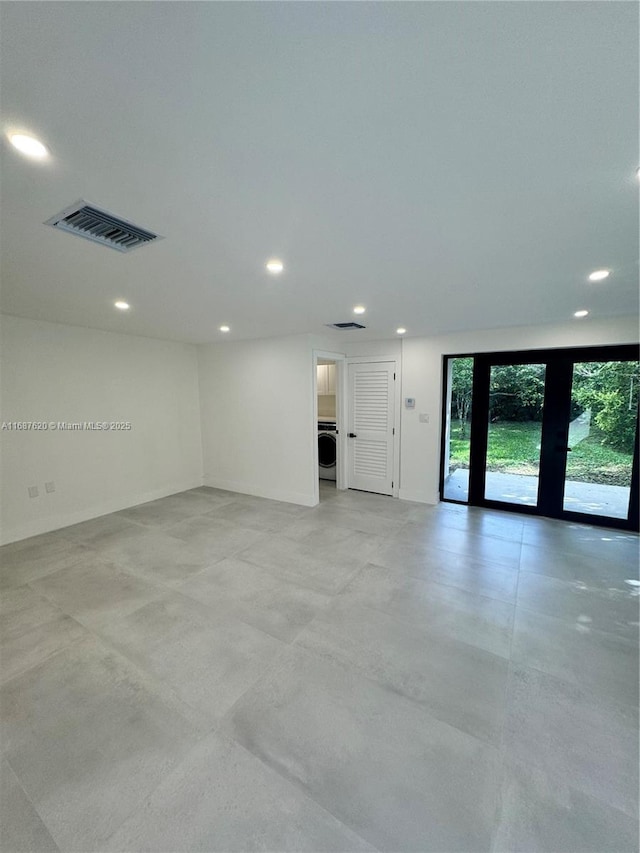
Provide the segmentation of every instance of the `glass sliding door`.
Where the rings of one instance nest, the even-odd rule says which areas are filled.
[[[636,530],[640,527],[640,468],[638,458],[638,402],[640,394],[640,363],[638,346],[632,345],[611,346],[519,352],[486,353],[447,357],[443,404],[443,439],[441,463],[441,498],[483,506]]]
[[[490,371],[487,449],[486,453],[484,498],[488,500],[536,507],[538,502],[546,365],[542,363],[524,364],[491,365]]]
[[[617,519],[627,519],[631,494],[638,405],[639,365],[637,361],[582,361],[573,363],[571,387],[570,419],[564,481],[563,510]]]
[[[471,428],[471,414],[473,394],[473,357],[458,357],[448,359],[446,372],[445,451],[443,458],[443,495],[445,499],[460,502],[467,502],[469,493],[470,444]]]

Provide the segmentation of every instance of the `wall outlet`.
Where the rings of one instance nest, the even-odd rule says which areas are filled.
[[[420,413],[419,416],[419,422],[424,423],[429,423],[429,414],[427,413]]]
[[[45,482],[45,489],[46,493],[51,493],[55,492],[55,482],[53,481],[48,481],[50,482]]]
[[[32,486],[28,487],[28,493],[30,498],[35,498],[39,496],[39,491],[37,486]]]

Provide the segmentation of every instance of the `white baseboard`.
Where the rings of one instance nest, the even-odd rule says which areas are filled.
[[[42,518],[34,519],[28,523],[0,531],[0,546],[66,527],[144,503],[198,487],[202,485],[201,478],[191,480],[141,493],[137,495],[115,499],[96,506],[88,507],[77,511],[56,514]]]
[[[315,506],[316,502],[312,493],[308,494],[281,490],[276,488],[270,488],[266,489],[253,484],[240,481],[227,480],[211,476],[205,475],[203,483],[206,486],[258,497],[306,506]]]
[[[404,500],[422,503],[430,505],[435,505],[440,501],[437,493],[422,491],[416,491],[403,489],[401,488],[399,492],[399,499]]]

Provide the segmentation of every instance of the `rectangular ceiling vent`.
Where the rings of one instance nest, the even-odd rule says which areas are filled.
[[[328,327],[343,330],[363,329],[367,327],[352,321],[351,322],[337,323],[326,324]]]
[[[128,252],[140,246],[162,239],[156,234],[140,227],[80,200],[75,204],[47,220],[44,224],[49,225],[122,252]]]

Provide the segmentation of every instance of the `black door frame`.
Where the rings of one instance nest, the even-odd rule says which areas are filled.
[[[629,515],[625,520],[567,510],[563,508],[564,480],[568,439],[570,402],[574,363],[582,361],[634,361],[640,359],[640,348],[635,344],[615,345],[449,355],[443,357],[443,386],[442,425],[447,421],[448,361],[457,358],[474,357],[470,438],[470,459],[468,504],[478,506],[603,526],[637,531],[640,527],[640,505],[639,446],[640,418],[637,423],[632,471]],[[490,372],[492,366],[526,364],[542,363],[553,368],[546,370],[542,427],[538,507],[534,507],[486,499],[484,495],[485,487],[485,464],[487,451]],[[444,428],[442,434],[440,474],[440,499],[445,502],[466,503],[444,497],[444,483],[446,436]]]

